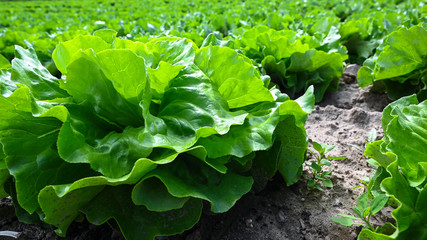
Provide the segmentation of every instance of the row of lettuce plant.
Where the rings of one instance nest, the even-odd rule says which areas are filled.
[[[43,224],[53,227],[58,235],[64,236],[73,220],[84,218],[96,225],[115,220],[126,239],[152,239],[156,236],[173,235],[189,229],[197,223],[201,215],[203,201],[210,203],[210,210],[215,213],[227,212],[239,198],[250,191],[259,191],[279,171],[288,185],[297,182],[302,173],[302,165],[305,160],[308,141],[304,125],[308,114],[314,109],[314,96],[312,86],[297,100],[292,100],[275,87],[267,88],[270,84],[268,78],[262,78],[250,59],[230,48],[210,45],[199,48],[190,40],[172,37],[157,38],[145,43],[115,38],[114,32],[102,30],[92,35],[81,36],[59,44],[53,53],[53,60],[63,76],[59,79],[53,76],[39,61],[31,45],[26,49],[16,45],[14,58],[10,66],[4,63],[0,76],[0,197],[12,196],[19,221]]]
[[[352,220],[363,220],[367,223],[359,234],[358,239],[364,240],[375,239],[381,240],[400,239],[427,239],[427,233],[427,106],[427,100],[420,103],[415,94],[400,99],[387,106],[384,110],[382,118],[382,125],[385,135],[382,140],[372,142],[367,144],[364,154],[369,158],[370,163],[377,167],[376,171],[370,178],[367,191],[358,198],[357,205],[353,209],[358,216],[340,214],[343,218],[332,219],[344,225],[349,226],[357,223]],[[370,216],[378,212],[387,204],[394,208],[391,214],[395,222],[386,222],[383,226],[373,227],[369,222]]]
[[[358,73],[358,83],[360,87],[374,86],[373,90],[380,91],[386,91],[390,99],[394,100],[416,93],[420,101],[427,99],[427,24],[420,24],[409,28],[403,27],[391,33],[378,48],[375,54],[364,62],[362,67]]]
[[[14,56],[14,45],[25,46],[26,39],[33,44],[40,60],[46,66],[50,64],[50,56],[57,43],[69,40],[80,34],[90,34],[97,30],[106,28],[116,30],[120,38],[145,42],[154,37],[165,36],[185,37],[194,41],[199,47],[207,36],[213,32],[218,38],[231,39],[235,36],[239,37],[247,30],[262,25],[277,30],[290,30],[328,41],[337,41],[348,49],[350,62],[360,64],[367,58],[373,55],[385,36],[401,26],[410,27],[426,21],[427,5],[421,0],[397,1],[346,1],[342,0],[322,1],[307,0],[283,1],[228,1],[222,0],[211,2],[196,0],[186,1],[170,0],[166,2],[155,2],[144,0],[71,1],[30,1],[22,2],[10,1],[3,2],[0,11],[0,54],[11,60]]]

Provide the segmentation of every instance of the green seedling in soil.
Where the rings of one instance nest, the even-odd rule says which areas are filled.
[[[357,205],[352,208],[357,217],[352,215],[342,214],[338,214],[342,218],[331,218],[332,221],[340,224],[344,226],[361,225],[373,231],[379,231],[370,224],[370,217],[379,212],[387,203],[389,198],[385,194],[381,194],[374,197],[370,198],[368,192],[365,192],[358,198]]]
[[[369,183],[371,179],[365,176],[360,180],[361,184],[352,189],[362,188],[364,189],[363,194],[358,197],[357,204],[353,209],[356,216],[344,214],[337,214],[342,218],[331,218],[331,220],[344,226],[361,225],[370,230],[375,232],[384,231],[384,229],[375,229],[370,223],[370,217],[379,212],[387,203],[390,199],[384,194],[373,194],[371,191],[372,186],[370,187]],[[367,144],[375,141],[377,137],[376,129],[372,129],[367,139]],[[378,163],[374,160],[370,158],[366,161],[375,167],[378,167]],[[362,149],[354,145],[348,144],[362,151]]]
[[[309,191],[316,189],[323,191],[322,186],[332,188],[333,184],[329,178],[331,177],[332,171],[324,171],[323,166],[331,166],[331,160],[336,160],[345,159],[345,157],[340,157],[326,156],[327,153],[333,150],[336,145],[329,146],[324,144],[320,144],[313,141],[312,143],[313,147],[317,152],[316,154],[312,149],[308,149],[313,155],[315,157],[315,161],[314,161],[309,165],[312,169],[312,176],[310,176],[307,186]]]

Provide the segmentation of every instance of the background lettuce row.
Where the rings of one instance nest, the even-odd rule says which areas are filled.
[[[40,61],[54,75],[58,77],[65,72],[58,58],[55,65],[51,58],[52,51],[58,43],[70,40],[79,35],[92,34],[101,29],[111,29],[117,32],[117,37],[145,43],[156,37],[184,37],[191,40],[200,48],[210,45],[227,46],[235,49],[249,57],[264,75],[271,77],[271,84],[275,84],[292,99],[302,95],[310,85],[314,86],[316,102],[320,102],[326,91],[336,91],[343,67],[343,62],[362,64],[364,61],[367,68],[362,68],[361,85],[365,86],[374,81],[370,75],[374,70],[374,60],[383,47],[383,39],[389,34],[401,27],[410,28],[427,22],[427,6],[420,0],[400,1],[351,1],[335,0],[324,2],[309,0],[280,1],[252,0],[243,2],[222,0],[213,2],[194,0],[184,2],[175,0],[153,2],[145,0],[110,0],[99,2],[60,1],[55,2],[33,1],[22,3],[4,3],[4,8],[0,8],[0,67],[14,58],[14,45],[26,46],[26,40],[33,45]],[[407,72],[405,76],[387,76],[401,80],[384,81],[393,100],[401,97],[395,89],[404,81],[404,87],[413,88],[424,88],[416,86],[417,76],[425,76],[423,72],[415,74]],[[161,68],[177,73],[180,66],[173,66],[163,63]],[[108,43],[112,41],[111,35],[103,33]],[[85,14],[81,13],[80,8],[85,8]],[[385,63],[389,68],[396,69],[389,64]],[[379,80],[378,76],[374,72],[374,78]],[[38,19],[44,19],[43,23],[39,23]],[[158,82],[154,76],[151,81]],[[100,42],[99,47],[106,46]],[[160,85],[158,91],[164,90]],[[166,71],[156,71],[160,74]],[[157,93],[153,92],[154,99]],[[405,93],[411,94],[415,91]]]
[[[11,195],[15,203],[19,220],[32,223],[46,223],[54,227],[58,235],[65,236],[68,227],[77,218],[83,215],[94,225],[114,219],[127,239],[152,239],[156,236],[177,234],[192,227],[200,218],[203,199],[211,203],[211,211],[218,213],[228,211],[240,197],[252,190],[259,191],[278,170],[289,185],[295,183],[301,175],[308,142],[304,126],[308,114],[313,110],[314,98],[312,86],[300,99],[292,100],[275,88],[268,89],[249,59],[229,48],[209,45],[200,49],[190,40],[173,37],[156,38],[144,43],[115,38],[115,32],[103,30],[95,32],[95,36],[85,35],[59,44],[53,53],[53,60],[63,76],[58,80],[40,63],[33,48],[16,46],[15,57],[10,66],[6,65],[0,72],[0,197]]]
[[[411,96],[402,98],[392,103],[383,111],[382,124],[385,134],[384,139],[368,144],[365,151],[365,155],[375,160],[378,164],[378,168],[376,172],[371,178],[368,188],[368,192],[375,196],[384,193],[393,200],[388,202],[397,201],[396,208],[392,213],[392,217],[396,220],[396,226],[389,223],[379,228],[374,232],[368,229],[363,229],[359,235],[359,239],[410,239],[412,238],[423,239],[427,238],[427,209],[426,205],[427,197],[427,150],[426,146],[427,140],[427,100],[419,103],[416,96]]]
[[[331,40],[320,38],[320,40],[309,35],[301,37],[297,32],[290,30],[277,31],[266,26],[260,26],[247,30],[237,42],[244,54],[261,66],[262,72],[270,76],[272,84],[276,84],[281,90],[285,92],[292,98],[296,97],[302,94],[310,86],[313,84],[316,102],[320,102],[325,94],[326,90],[337,91],[339,80],[343,71],[343,62],[347,57],[347,52],[339,43],[335,43],[341,47],[338,53],[335,45],[329,46]]]
[[[409,28],[401,28],[393,32],[387,37],[382,45],[378,49],[375,55],[366,60],[358,73],[358,82],[361,87],[365,87],[373,84],[377,89],[385,88],[390,99],[395,100],[401,97],[417,93],[419,100],[427,100],[427,43],[425,40],[427,36],[426,24],[420,24]]]
[[[100,2],[58,1],[52,2],[39,1],[4,3],[4,7],[0,10],[0,53],[10,60],[14,57],[14,44],[25,45],[25,39],[33,44],[42,63],[50,64],[51,53],[57,43],[72,39],[77,35],[90,34],[97,30],[108,28],[117,31],[119,37],[146,42],[150,38],[161,36],[176,36],[191,39],[200,47],[203,41],[211,32],[220,38],[232,38],[249,29],[261,25],[277,30],[291,30],[314,37],[325,47],[343,50],[342,45],[348,47],[350,62],[360,64],[375,52],[376,47],[385,36],[401,26],[410,27],[426,21],[426,6],[420,0],[402,1],[354,1],[334,0],[321,2],[312,0],[278,1],[253,0],[245,1],[223,1],[209,2],[197,0],[185,1],[171,0],[167,2],[154,2],[143,0],[109,0]],[[84,6],[85,15],[79,10]],[[44,18],[43,22],[37,21]]]

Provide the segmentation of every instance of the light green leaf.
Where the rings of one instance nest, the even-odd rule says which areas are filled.
[[[323,158],[320,162],[320,164],[328,166],[331,166],[331,161],[324,159]]]
[[[112,49],[99,52],[96,56],[99,61],[99,64],[105,75],[111,82],[113,85],[115,90],[125,99],[135,105],[138,105],[144,96],[143,95],[145,88],[148,87],[148,83],[144,59],[138,56],[130,50],[121,50]]]
[[[214,46],[227,47],[233,48],[234,44],[234,42],[229,40],[227,41],[221,40],[216,38],[215,34],[214,33],[210,33],[204,40],[201,46],[201,48],[206,47],[210,45]]]
[[[403,97],[393,102],[386,106],[386,107],[383,111],[382,117],[382,121],[381,125],[383,130],[386,130],[389,123],[394,119],[396,115],[396,111],[403,108],[412,104],[418,104],[419,102],[415,94],[414,94],[410,96]]]
[[[242,56],[231,49],[214,46],[211,46],[200,49],[196,53],[195,63],[207,77],[209,77],[215,86],[227,102],[230,108],[236,108],[245,106],[264,101],[274,101],[272,95],[264,85],[256,69]]]
[[[101,38],[96,36],[91,36],[87,35],[85,36],[78,36],[72,40],[60,43],[55,49],[52,54],[52,58],[55,64],[59,71],[63,74],[67,74],[67,67],[72,60],[74,54],[80,51],[84,51],[91,48],[94,52],[98,52],[107,49],[111,48],[111,46]]]
[[[0,69],[6,69],[10,67],[11,65],[11,64],[8,59],[6,59],[1,53],[0,56]]]
[[[374,83],[374,78],[372,70],[365,66],[362,66],[359,70],[357,74],[357,81],[358,85],[362,88],[366,87]]]
[[[116,37],[117,33],[116,31],[109,29],[101,29],[94,32],[93,35],[99,37],[106,42],[110,44],[112,44],[114,41]]]
[[[333,156],[329,156],[326,158],[333,160],[342,160],[347,158],[343,156],[333,157],[335,156]]]
[[[173,149],[179,152],[194,145],[199,138],[205,138],[215,134],[223,135],[229,131],[232,125],[242,125],[248,113],[241,111],[230,112],[227,103],[216,89],[211,81],[199,70],[194,65],[186,68],[174,79],[170,83],[158,108],[156,116],[146,113],[145,118],[147,127],[145,133],[140,136],[140,140],[146,147],[163,147]]]
[[[233,126],[227,134],[223,135],[213,135],[207,138],[199,139],[198,143],[206,148],[209,158],[216,158],[228,155],[231,155],[239,157],[243,157],[254,151],[265,150],[271,147],[273,143],[273,136],[274,130],[280,120],[279,111],[274,109],[274,103],[265,104],[261,105],[250,114],[246,119],[243,125],[239,126]],[[259,114],[268,109],[272,111],[271,113],[265,115]]]
[[[316,142],[312,142],[313,148],[318,152],[321,154],[323,154],[325,150],[324,149],[320,144]]]
[[[374,142],[377,138],[377,133],[375,128],[372,128],[369,134],[368,138],[368,142]]]
[[[152,88],[154,92],[153,94],[155,98],[160,99],[161,99],[165,91],[168,87],[170,83],[170,81],[174,79],[180,72],[184,67],[184,66],[177,65],[173,65],[167,62],[161,61],[160,62],[157,69],[153,69],[149,68],[147,69],[150,77],[150,81],[151,87]]]
[[[425,66],[427,53],[427,43],[425,40],[427,37],[427,31],[420,26],[414,26],[409,29],[402,28],[389,35],[387,39],[388,43],[378,57],[376,62],[377,66],[374,73],[376,80],[387,79],[407,74],[418,68]]]
[[[361,220],[361,219],[352,215],[342,214],[337,214],[340,216],[351,219],[356,220]]]
[[[411,186],[417,186],[425,181],[427,174],[421,164],[421,163],[426,162],[427,156],[427,148],[425,147],[427,143],[427,112],[424,110],[427,109],[427,100],[417,105],[412,105],[399,109],[394,109],[395,118],[391,120],[386,129],[386,141],[388,142],[387,149],[397,155],[400,168],[408,179]],[[402,142],[406,142],[411,144],[402,144]]]
[[[155,56],[148,50],[146,45],[144,43],[140,42],[136,42],[129,40],[125,39],[115,38],[113,44],[114,49],[128,49],[135,53],[136,55],[141,57],[145,59],[145,62],[147,66],[152,66],[153,62],[157,61],[156,59],[155,61]]]
[[[8,97],[11,93],[19,87],[10,79],[11,75],[11,71],[9,70],[0,69],[0,94],[3,96]]]
[[[190,65],[194,62],[195,54],[196,49],[197,51],[197,46],[192,42],[190,40],[172,37],[163,37],[159,38],[156,38],[146,43],[147,50],[153,55],[154,55],[154,59],[151,65],[148,65],[153,69],[157,68],[160,61],[168,62],[173,65],[186,66]]]
[[[385,168],[392,162],[396,160],[396,155],[390,152],[383,153],[381,150],[381,144],[383,144],[383,140],[379,140],[374,142],[368,143],[364,152],[364,155],[368,157],[372,158],[377,162],[383,167]]]
[[[293,53],[298,52],[302,53],[308,50],[309,48],[308,44],[303,44],[301,40],[297,39],[297,33],[293,31],[288,30],[282,31],[277,31],[262,25],[248,30],[243,34],[242,41],[246,47],[247,55],[250,55],[252,49],[263,53],[261,59],[266,56],[270,55],[274,56],[277,61],[285,58],[289,58]],[[256,58],[258,56],[250,56]]]
[[[76,54],[73,61],[69,63],[67,68],[68,74],[66,78],[60,80],[60,86],[68,92],[73,98],[75,102],[86,106],[93,109],[94,112],[103,118],[122,126],[143,126],[142,111],[139,106],[128,101],[118,92],[113,84],[112,80],[107,77],[108,75],[92,50]],[[126,85],[122,85],[121,90],[125,94],[125,89],[129,89]],[[118,69],[112,69],[108,72],[116,72]],[[142,60],[140,67],[145,68]],[[129,81],[137,81],[134,79],[126,79]],[[81,78],[82,74],[85,78]],[[121,78],[117,74],[116,77]]]
[[[292,91],[289,93],[298,93],[307,89],[309,85],[314,85],[314,91],[316,102],[320,102],[321,101],[326,90],[335,91],[338,89],[338,83],[343,71],[341,55],[337,53],[327,53],[313,49],[311,49],[303,53],[298,52],[293,54],[290,59],[290,64],[287,70],[287,81],[289,81],[285,87],[290,88],[286,91]],[[292,82],[296,80],[296,84]]]
[[[295,100],[300,106],[304,112],[305,112],[308,114],[312,113],[312,112],[314,109],[315,100],[314,93],[314,87],[312,86],[310,86],[304,94],[300,97]]]
[[[28,50],[16,45],[15,50],[15,57],[12,61],[12,67],[11,80],[15,83],[23,84],[29,88],[32,94],[36,99],[41,100],[51,100],[57,98],[63,98],[69,96],[66,91],[60,88],[59,84],[58,79],[51,75],[49,71],[40,63],[34,50],[30,45]]]
[[[387,170],[392,176],[382,181],[382,187],[388,196],[394,196],[400,204],[400,206],[392,212],[392,216],[396,219],[397,223],[398,235],[399,239],[404,239],[410,236],[427,236],[427,226],[425,225],[427,218],[425,205],[425,201],[427,198],[427,188],[425,184],[420,191],[410,186],[409,183],[398,169],[398,162],[396,161],[389,165]]]

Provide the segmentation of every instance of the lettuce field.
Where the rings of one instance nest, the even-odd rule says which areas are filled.
[[[0,239],[125,239],[129,240],[162,239],[196,240],[269,239],[274,240],[297,239],[427,240],[427,3],[420,0],[354,1],[268,0],[164,0],[160,1],[138,0],[0,1]]]

